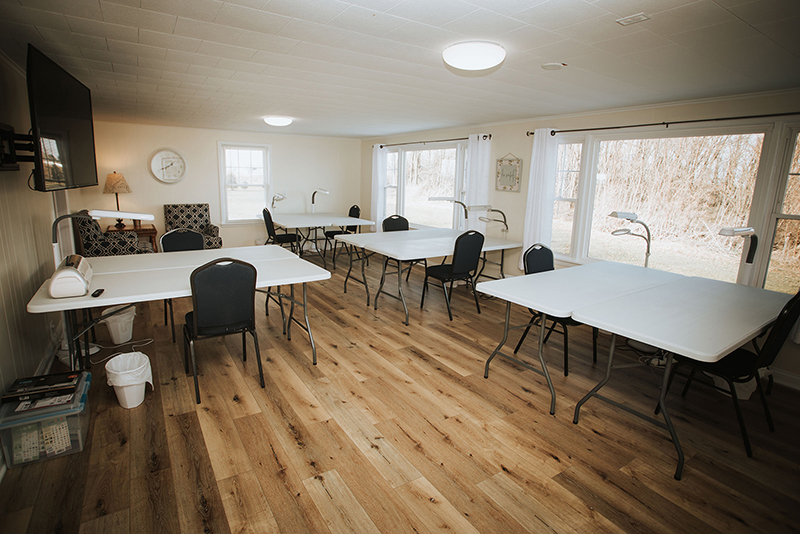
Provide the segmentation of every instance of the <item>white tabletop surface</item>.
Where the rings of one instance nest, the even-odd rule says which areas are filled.
[[[477,284],[477,290],[492,296],[557,317],[569,317],[576,309],[682,278],[682,275],[615,262],[605,261],[545,272],[484,282]]]
[[[575,320],[700,361],[711,362],[718,360],[756,336],[765,327],[774,320],[791,295],[731,283],[696,277],[681,277],[666,284],[649,288],[577,309],[573,315]]]
[[[374,225],[373,221],[345,216],[333,213],[272,213],[273,223],[286,229],[309,228],[332,226],[353,226]]]
[[[455,241],[463,232],[458,230],[437,228],[422,229],[403,231],[354,234],[336,236],[337,240],[402,261],[451,255],[454,250]],[[518,248],[522,247],[522,243],[487,236],[484,241],[483,251],[491,251]]]
[[[28,304],[27,310],[32,313],[42,313],[130,303],[190,296],[191,292],[189,277],[194,269],[216,258],[229,257],[246,261],[257,268],[256,286],[261,288],[271,286],[295,284],[330,279],[330,272],[301,259],[276,245],[261,246],[138,255],[115,257],[135,260],[141,268],[115,271],[107,270],[94,275],[88,294],[84,296],[56,299],[49,296],[49,279],[45,281]],[[110,260],[99,264],[101,270],[120,265],[111,258],[90,258],[94,271],[94,262],[99,259]],[[104,288],[103,294],[97,298],[91,297],[91,293],[98,288]]]

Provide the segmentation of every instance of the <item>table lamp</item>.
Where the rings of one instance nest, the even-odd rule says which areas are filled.
[[[468,219],[468,208],[465,203],[462,202],[449,197],[429,197],[427,201],[447,201],[452,202],[458,204],[463,208],[464,212],[464,216],[465,220]]]
[[[635,233],[629,228],[621,228],[611,232],[612,236],[630,235],[642,238],[645,240],[646,244],[645,267],[649,267],[649,262],[651,242],[651,236],[649,228],[643,221],[639,220],[637,214],[631,212],[613,211],[609,216],[611,217],[628,220],[632,223],[639,224],[645,229],[645,235]]]
[[[315,197],[317,193],[327,194],[326,195],[330,194],[329,190],[318,188],[312,194],[312,213],[315,213]]]
[[[118,195],[132,192],[123,175],[113,171],[110,175],[108,173],[103,192],[105,194],[115,194],[117,211],[120,211]],[[123,223],[121,218],[118,218],[115,227],[121,229],[125,227],[125,224]]]
[[[730,237],[741,236],[750,238],[750,245],[745,262],[747,264],[752,264],[757,247],[758,240],[753,227],[726,227],[719,230],[719,235]]]

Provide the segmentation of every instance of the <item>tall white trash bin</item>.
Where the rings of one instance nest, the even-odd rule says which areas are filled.
[[[118,345],[130,341],[133,333],[133,324],[136,313],[135,305],[121,312],[102,320],[107,326],[113,343]],[[124,305],[107,308],[103,311],[103,315],[125,307]]]
[[[143,402],[147,382],[153,387],[152,370],[149,358],[141,352],[131,352],[118,355],[108,361],[105,366],[108,385],[113,386],[119,402],[122,407],[128,409],[137,407]]]

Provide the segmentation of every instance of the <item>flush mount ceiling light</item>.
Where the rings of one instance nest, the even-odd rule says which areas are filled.
[[[642,12],[637,14],[621,18],[616,20],[617,23],[624,26],[630,25],[645,21],[650,19],[650,16]]]
[[[454,68],[462,70],[473,71],[485,70],[496,66],[504,61],[506,54],[505,50],[500,44],[484,41],[470,41],[453,44],[445,48],[442,55],[444,62]]]
[[[565,67],[567,66],[567,64],[562,62],[548,62],[550,63],[545,63],[541,65],[541,68],[545,70],[552,70],[550,71],[560,70]]]
[[[266,124],[273,126],[287,126],[293,123],[293,119],[289,117],[277,116],[268,116],[263,119]]]

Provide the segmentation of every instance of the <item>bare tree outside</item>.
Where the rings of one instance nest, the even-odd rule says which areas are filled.
[[[767,276],[765,282],[765,288],[790,293],[795,293],[800,285],[800,135],[796,135],[794,141],[794,150],[788,174],[781,207],[776,222],[775,237],[772,244]]]
[[[428,201],[428,197],[454,197],[456,193],[456,178],[457,148],[448,148],[446,149],[430,149],[410,151],[406,152],[404,160],[405,168],[405,216],[410,221],[417,224],[436,227],[448,228],[452,227],[454,204],[449,202],[433,201]]]

